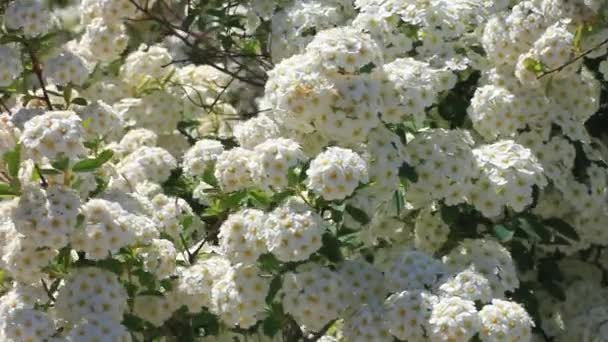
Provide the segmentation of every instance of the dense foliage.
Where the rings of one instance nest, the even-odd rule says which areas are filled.
[[[0,342],[104,341],[448,341],[608,341],[608,51],[608,3],[603,0],[16,0],[1,4],[0,77]]]

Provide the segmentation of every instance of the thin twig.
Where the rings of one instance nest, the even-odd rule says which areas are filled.
[[[44,279],[41,279],[41,282],[44,290],[49,298],[52,302],[55,302],[55,298],[51,292],[49,288]]]
[[[575,58],[560,66],[554,69],[544,72],[538,76],[538,80],[550,74],[564,70],[567,67],[575,63],[601,47],[606,44],[608,44],[608,39],[606,39],[594,47],[587,50]]]
[[[41,184],[41,185],[43,188],[47,188],[48,187],[48,183],[41,170],[38,165],[39,164],[35,164],[34,166],[37,173],[40,178]]]
[[[12,112],[5,103],[1,97],[0,99],[0,106],[10,115],[8,116],[12,116]]]
[[[35,52],[31,46],[24,39],[22,42],[24,46],[27,50],[29,54],[32,61],[32,69],[38,80],[43,93],[43,97],[49,110],[53,110],[53,107],[45,85],[44,78],[43,78],[41,65]]]

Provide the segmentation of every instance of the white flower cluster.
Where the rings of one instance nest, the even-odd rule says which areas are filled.
[[[307,186],[327,200],[343,199],[351,195],[359,184],[363,184],[368,182],[368,172],[366,162],[356,153],[351,150],[337,147],[330,147],[325,152],[321,153],[311,161],[309,169],[306,172],[308,176],[307,182]]]
[[[60,1],[14,0],[1,6],[0,98],[0,342],[44,341],[55,342],[167,340],[234,341],[432,341],[608,341],[608,298],[602,265],[608,263],[608,150],[604,128],[608,74],[608,6],[603,0],[411,0],[248,0],[233,6],[211,1],[200,6],[181,1],[83,0]]]

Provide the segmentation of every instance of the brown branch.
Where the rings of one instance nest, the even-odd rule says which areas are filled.
[[[541,74],[536,78],[540,79],[550,74],[564,70],[567,67],[575,63],[601,47],[606,44],[608,44],[608,39],[606,39],[597,45],[587,50],[575,58],[560,66],[554,69],[549,70]]]
[[[41,64],[35,52],[32,47],[28,44],[26,40],[21,41],[28,52],[32,62],[32,69],[38,80],[43,93],[43,97],[49,110],[53,110],[53,107],[45,85],[44,79],[42,73],[42,69]]]

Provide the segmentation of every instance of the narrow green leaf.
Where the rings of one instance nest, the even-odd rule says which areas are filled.
[[[366,212],[362,210],[351,205],[346,205],[345,207],[345,211],[354,219],[361,224],[364,225],[368,224],[371,221],[369,217]]]
[[[77,97],[72,100],[71,103],[83,106],[87,106],[87,100],[81,97]]]
[[[17,144],[13,150],[5,153],[3,157],[7,167],[8,175],[14,178],[18,177],[19,167],[20,169],[21,153],[21,144]]]
[[[0,196],[17,196],[19,195],[19,191],[10,185],[5,183],[0,183]]]
[[[544,224],[553,228],[554,230],[568,238],[577,241],[581,240],[577,232],[574,227],[569,224],[561,219],[551,218],[552,219],[547,219],[543,221]]]
[[[89,158],[78,161],[71,169],[75,172],[90,172],[95,170],[111,159],[113,156],[113,151],[109,150],[104,150],[106,151],[101,152],[97,158]]]

